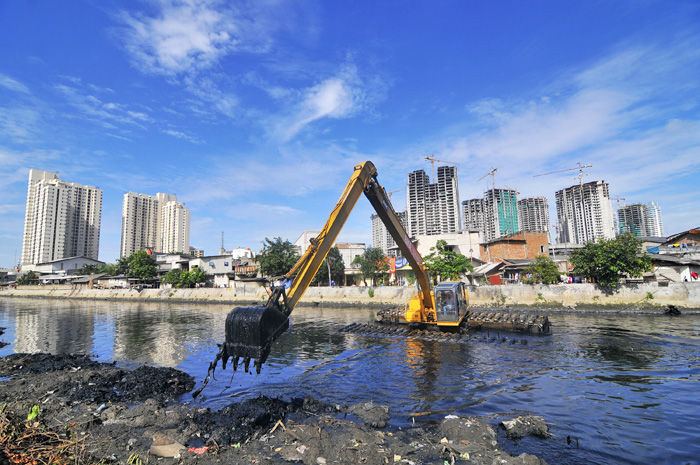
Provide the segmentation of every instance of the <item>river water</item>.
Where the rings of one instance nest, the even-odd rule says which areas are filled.
[[[595,313],[550,313],[553,333],[546,337],[518,336],[516,344],[473,341],[461,344],[372,337],[340,333],[336,330],[346,324],[371,320],[373,312],[365,309],[297,308],[292,315],[292,328],[278,340],[260,375],[220,370],[196,402],[214,409],[261,393],[284,398],[311,396],[328,403],[349,405],[370,400],[390,406],[393,428],[437,422],[449,414],[487,416],[494,423],[523,414],[543,415],[554,436],[548,439],[527,438],[517,443],[503,441],[510,454],[534,453],[552,464],[700,463],[700,314],[678,316]],[[0,340],[10,344],[0,350],[0,357],[17,352],[84,353],[127,367],[145,364],[178,368],[195,376],[199,388],[223,338],[225,318],[231,306],[193,303],[132,303],[0,298],[0,326],[6,329]]]

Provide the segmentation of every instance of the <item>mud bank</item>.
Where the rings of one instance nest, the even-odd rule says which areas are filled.
[[[537,456],[525,454],[513,457],[502,449],[501,443],[507,443],[510,425],[500,428],[484,419],[449,416],[439,424],[398,429],[385,426],[391,414],[386,407],[369,402],[353,406],[325,405],[312,399],[274,399],[263,397],[229,405],[218,411],[198,407],[189,394],[195,385],[192,377],[178,370],[143,366],[132,372],[79,355],[13,354],[0,360],[0,462],[31,463],[126,463],[139,465],[149,463],[216,464],[220,463],[261,464],[297,463],[314,464],[377,464],[394,463],[417,464],[471,463],[480,464],[545,464]],[[544,439],[549,435],[543,421],[519,420],[520,425],[537,424],[531,431],[520,429],[514,439],[533,433]]]
[[[673,305],[683,310],[700,311],[700,282],[694,283],[670,283],[663,285],[652,283],[628,284],[611,293],[591,284],[529,285],[486,285],[469,288],[470,300],[473,307],[482,308],[526,308],[560,310],[634,311],[643,312],[656,312]],[[251,286],[234,288],[162,289],[76,289],[66,285],[49,285],[45,286],[20,286],[0,291],[0,297],[25,297],[98,300],[121,300],[145,302],[172,302],[229,303],[233,305],[258,305],[266,301],[267,293],[264,288]],[[299,305],[320,305],[328,307],[361,307],[381,309],[393,305],[404,305],[412,295],[412,288],[395,286],[373,287],[350,286],[338,288],[309,287]]]

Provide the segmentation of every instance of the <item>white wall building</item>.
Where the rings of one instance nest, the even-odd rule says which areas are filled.
[[[122,217],[122,232],[120,256],[127,257],[136,252],[148,248],[161,253],[181,252],[185,253],[189,251],[189,241],[190,211],[185,208],[184,204],[176,201],[176,195],[159,193],[155,196],[130,192],[124,195]]]
[[[297,239],[293,244],[297,251],[300,256],[304,254],[310,245],[310,240],[316,238],[320,233],[320,231],[304,231]]]
[[[415,246],[422,258],[434,252],[429,249],[436,246],[438,240],[446,240],[449,249],[468,258],[481,259],[480,249],[479,245],[480,239],[478,231],[462,231],[455,233],[449,233],[437,235],[424,235],[416,237]]]
[[[48,262],[65,258],[81,256],[98,260],[102,200],[102,190],[95,187],[62,181],[56,173],[31,169],[29,175],[21,264],[28,265]]]

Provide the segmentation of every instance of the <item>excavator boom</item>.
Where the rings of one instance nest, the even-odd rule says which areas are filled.
[[[285,282],[282,286],[274,287],[270,297],[264,307],[236,307],[227,316],[225,328],[225,341],[219,354],[224,370],[229,357],[233,360],[234,371],[242,358],[246,372],[252,359],[258,373],[269,355],[272,343],[289,327],[289,315],[302,297],[336,240],[342,228],[359,198],[364,193],[411,265],[421,289],[422,300],[420,320],[427,322],[435,320],[434,305],[430,290],[430,282],[426,267],[400,222],[385,191],[376,180],[377,170],[371,162],[367,161],[356,166],[350,179],[320,234],[312,240],[308,249],[285,277]],[[284,285],[289,284],[288,290]]]

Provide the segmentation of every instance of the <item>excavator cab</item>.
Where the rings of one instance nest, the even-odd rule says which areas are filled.
[[[460,282],[441,282],[434,288],[436,317],[438,324],[443,323],[458,323],[466,314],[469,304],[464,287],[464,283]]]

